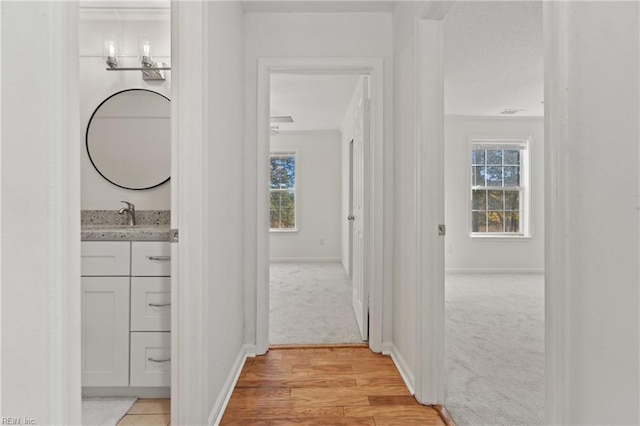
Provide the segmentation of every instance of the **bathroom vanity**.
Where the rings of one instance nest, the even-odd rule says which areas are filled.
[[[81,249],[82,325],[82,376],[83,396],[119,396],[160,397],[169,395],[171,364],[170,326],[171,298],[170,277],[171,251],[168,225],[142,225],[136,226],[83,224]]]

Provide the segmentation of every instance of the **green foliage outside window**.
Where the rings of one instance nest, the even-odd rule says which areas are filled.
[[[521,154],[519,149],[486,149],[479,145],[472,150],[472,233],[490,233],[521,234],[521,227],[522,190],[521,186]]]
[[[275,153],[270,155],[270,229],[296,229],[296,205],[295,201],[296,193],[296,157],[294,153]]]

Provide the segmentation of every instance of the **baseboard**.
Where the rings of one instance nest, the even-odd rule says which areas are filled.
[[[394,344],[392,344],[391,349],[389,353],[401,376],[411,394],[411,395],[415,395],[415,378],[413,374],[409,368],[407,363]]]
[[[526,268],[481,268],[477,269],[471,268],[451,268],[449,269],[445,269],[445,274],[544,274],[544,269]]]
[[[337,257],[287,257],[275,258],[273,257],[269,259],[271,263],[309,263],[332,262],[341,262],[341,258]]]
[[[247,358],[255,355],[255,346],[251,345],[246,345],[241,348],[222,389],[219,394],[217,399],[208,417],[208,425],[219,425],[222,419],[224,412],[232,394],[244,365]]]

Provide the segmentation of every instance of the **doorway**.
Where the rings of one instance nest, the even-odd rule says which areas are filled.
[[[475,4],[460,2],[454,5],[443,20],[445,69],[444,172],[446,237],[444,242],[445,260],[445,332],[446,406],[454,421],[459,423],[544,424],[544,359],[545,355],[544,284],[544,108],[542,2],[520,3],[516,2]],[[518,40],[506,45],[494,42],[516,31],[520,34]],[[482,23],[471,29],[466,24],[470,19]],[[525,61],[528,67],[526,73],[521,67]]]
[[[367,239],[362,249],[362,281],[371,284],[357,289],[355,293],[357,299],[362,302],[359,306],[362,319],[359,323],[360,329],[370,327],[370,332],[364,332],[364,338],[368,337],[370,346],[375,351],[381,351],[382,321],[382,274],[377,271],[375,259],[382,258],[382,247],[375,245],[376,238],[382,235],[382,229],[380,225],[382,216],[382,187],[375,184],[377,176],[382,176],[381,167],[376,165],[382,150],[382,64],[379,59],[339,58],[283,58],[259,59],[258,83],[258,158],[269,158],[270,150],[270,119],[271,115],[270,96],[271,74],[343,76],[365,75],[369,77],[368,84],[371,88],[371,101],[370,105],[371,125],[366,127],[370,134],[370,141],[363,154],[362,176],[364,180],[362,195],[366,208],[362,215],[362,228]],[[262,193],[258,192],[258,290],[256,323],[257,335],[257,353],[265,353],[269,348],[270,278],[269,265],[271,260],[270,215],[270,194],[266,191]],[[270,176],[269,170],[270,164],[258,162],[258,188],[268,188]],[[375,200],[375,205],[368,204]],[[301,181],[301,189],[305,183]],[[349,158],[347,153],[343,158]]]
[[[269,224],[270,242],[270,345],[362,343],[364,339],[358,325],[354,308],[353,280],[348,271],[350,261],[353,257],[349,245],[352,213],[350,180],[351,160],[349,154],[355,135],[357,112],[362,100],[364,83],[368,86],[367,77],[358,75],[300,74],[273,72],[270,83]],[[363,276],[361,263],[357,276]]]
[[[82,331],[82,424],[107,424],[128,412],[137,419],[169,422],[172,373],[171,339],[178,336],[177,324],[171,324],[171,274],[177,270],[177,261],[171,262],[171,244],[168,240],[175,189],[169,179],[172,173],[172,119],[174,115],[171,72],[172,34],[171,6],[168,2],[151,8],[143,7],[133,10],[121,5],[104,5],[97,7],[81,2],[79,9],[79,89],[80,123],[86,139],[82,140],[80,205],[83,233],[81,270],[82,316],[80,320]],[[150,241],[141,241],[139,229],[150,229]],[[135,152],[141,154],[137,162],[130,161],[136,156],[118,157],[118,153]],[[139,417],[150,411],[155,411],[156,418]],[[148,252],[135,261],[138,249]],[[127,200],[127,206],[121,205],[120,200]],[[123,142],[121,146],[114,145],[114,141]],[[100,269],[99,264],[110,265]]]

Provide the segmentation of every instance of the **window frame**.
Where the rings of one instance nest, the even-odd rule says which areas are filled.
[[[274,191],[282,191],[278,189],[272,189],[270,186],[271,182],[270,163],[272,156],[293,156],[295,163],[295,185],[293,189],[294,199],[294,212],[295,228],[273,228],[269,227],[269,233],[295,233],[299,232],[299,190],[300,186],[299,163],[299,148],[281,148],[270,150],[269,155],[269,168],[268,166],[269,174],[268,183],[269,205],[271,198],[271,193]],[[271,225],[271,221],[269,217],[269,225]],[[270,214],[271,209],[268,209]]]
[[[532,191],[530,174],[531,164],[531,147],[532,135],[512,137],[482,137],[474,136],[468,138],[467,165],[467,171],[466,175],[467,181],[467,227],[469,238],[479,241],[484,240],[527,240],[532,238],[532,219],[531,196]],[[474,232],[472,227],[473,213],[473,151],[476,146],[495,147],[518,148],[520,152],[520,190],[521,194],[520,205],[520,233],[495,232]]]

